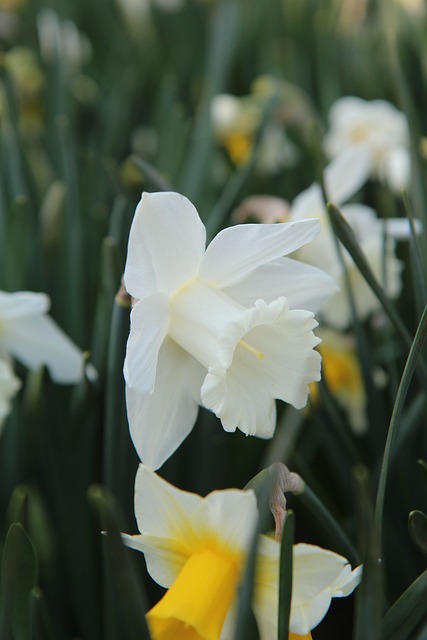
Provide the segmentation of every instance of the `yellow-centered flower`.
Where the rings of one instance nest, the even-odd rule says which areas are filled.
[[[140,533],[136,535],[123,534],[124,543],[144,553],[148,570],[153,579],[168,590],[161,600],[148,612],[147,619],[153,640],[229,640],[233,639],[238,594],[237,588],[242,579],[251,539],[258,517],[256,497],[252,491],[230,490],[212,492],[204,498],[197,495],[179,490],[162,479],[146,466],[140,465],[136,478],[135,493],[135,513]],[[323,618],[329,608],[332,597],[341,597],[350,594],[360,580],[360,568],[353,571],[344,557],[312,545],[299,544],[294,546],[293,573],[293,592],[291,604],[290,639],[311,638],[310,632]],[[253,609],[259,630],[261,640],[277,639],[280,543],[266,536],[261,536],[254,584]]]

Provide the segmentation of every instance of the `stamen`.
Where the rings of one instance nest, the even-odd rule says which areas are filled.
[[[242,340],[240,340],[238,344],[249,351],[253,354],[257,356],[258,358],[263,359],[265,356],[265,354],[257,350],[256,349],[246,342]]]

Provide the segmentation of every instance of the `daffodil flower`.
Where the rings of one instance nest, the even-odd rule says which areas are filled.
[[[61,384],[72,384],[81,380],[83,375],[83,354],[47,314],[50,304],[48,296],[42,293],[36,293],[24,291],[11,293],[0,291],[0,353],[5,353],[15,358],[31,370],[36,370],[44,364],[54,381]]]
[[[344,203],[366,182],[370,169],[370,155],[367,147],[359,147],[345,150],[327,166],[324,175],[326,192],[329,200],[339,207],[343,215],[354,231],[371,269],[376,277],[383,285],[391,298],[395,298],[400,292],[402,265],[396,257],[394,239],[388,235],[384,244],[385,231],[390,235],[394,229],[401,231],[401,225],[395,225],[389,221],[385,224],[379,219],[373,209],[365,205]],[[338,283],[339,289],[322,310],[322,316],[328,324],[335,328],[342,329],[348,326],[352,319],[346,288],[346,275],[337,251],[334,235],[330,224],[319,183],[314,183],[294,199],[288,218],[295,221],[312,217],[319,219],[322,229],[321,233],[311,244],[298,250],[296,255],[298,259],[323,269]],[[357,314],[362,321],[372,313],[380,309],[380,304],[347,252],[343,250],[344,263],[351,286]]]
[[[10,412],[11,408],[11,401],[12,399],[19,389],[21,384],[19,380],[15,375],[9,361],[3,357],[0,361],[0,433],[5,419]]]
[[[212,492],[204,498],[175,488],[143,464],[139,466],[135,484],[135,513],[140,534],[134,535],[122,534],[125,544],[144,553],[148,571],[154,580],[168,590],[161,600],[148,612],[147,619],[153,640],[167,640],[171,638],[209,640],[232,640],[234,631],[237,600],[237,588],[242,579],[248,550],[258,516],[256,497],[253,491],[232,489]],[[299,544],[294,546],[293,579],[290,624],[290,638],[311,638],[310,631],[324,618],[333,597],[348,596],[360,581],[361,568],[352,571],[346,558],[313,545]],[[254,585],[253,610],[257,621],[261,640],[269,640],[277,635],[280,543],[262,534],[260,538]]]
[[[131,328],[124,368],[127,385],[127,406],[131,435],[141,460],[157,469],[177,448],[193,427],[200,403],[212,411],[220,418],[225,431],[241,429],[244,433],[266,438],[271,436],[275,427],[275,399],[280,399],[300,409],[306,405],[309,383],[320,377],[320,356],[313,348],[320,342],[313,333],[316,323],[312,312],[336,290],[336,284],[323,272],[282,256],[296,250],[318,233],[319,224],[316,220],[274,225],[238,225],[220,232],[205,251],[205,228],[192,204],[178,193],[144,193],[136,211],[130,234],[127,260],[124,277],[126,289],[137,301],[131,313]]]
[[[385,181],[394,191],[398,191],[408,186],[410,178],[409,127],[405,114],[396,109],[392,104],[384,100],[367,101],[357,97],[347,96],[339,99],[331,106],[329,114],[330,129],[325,138],[325,148],[330,158],[334,158],[344,150],[351,147],[364,146],[369,151],[371,162],[371,175]]]

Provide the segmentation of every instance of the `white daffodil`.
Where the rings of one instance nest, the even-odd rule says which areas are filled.
[[[388,102],[383,100],[366,101],[357,97],[344,97],[339,99],[331,106],[329,114],[330,129],[326,136],[324,141],[326,152],[332,159],[348,147],[364,145],[369,151],[371,159],[371,174],[377,178],[386,182],[393,190],[398,191],[408,186],[410,177],[409,130],[408,123],[405,115]]]
[[[168,590],[164,596],[146,615],[153,640],[166,640],[170,638],[210,640],[231,640],[234,636],[238,584],[242,579],[251,538],[258,518],[256,498],[254,492],[234,489],[212,492],[204,498],[175,488],[144,465],[139,466],[135,484],[135,513],[140,534],[134,535],[122,534],[126,545],[144,553],[149,573],[156,582]],[[293,579],[290,624],[290,638],[311,638],[310,631],[324,618],[333,597],[341,597],[350,594],[360,581],[361,568],[352,571],[346,558],[313,545],[299,544],[294,546]],[[262,640],[277,638],[280,543],[264,535],[260,538],[254,586],[253,608]]]
[[[341,212],[353,229],[372,271],[378,280],[382,283],[390,297],[396,297],[402,288],[400,275],[402,267],[395,255],[393,238],[387,236],[384,243],[385,230],[392,231],[394,227],[388,220],[386,226],[377,216],[374,210],[364,205],[343,203],[358,190],[366,179],[369,172],[369,152],[366,147],[347,149],[329,164],[324,173],[325,187],[329,200],[340,207]],[[346,288],[345,269],[350,282],[358,318],[365,319],[372,313],[380,309],[380,304],[347,252],[343,249],[344,269],[337,251],[334,235],[330,225],[321,190],[320,185],[314,184],[293,200],[288,218],[295,221],[312,217],[320,220],[322,229],[318,237],[308,246],[300,248],[295,255],[298,259],[316,266],[330,274],[339,286],[339,290],[322,310],[322,317],[332,326],[339,329],[347,327],[352,319]]]
[[[0,361],[0,433],[5,419],[10,412],[11,408],[11,400],[20,388],[21,384],[18,378],[14,374],[12,367],[7,359],[2,358]]]
[[[42,293],[24,292],[8,293],[0,290],[0,351],[14,357],[31,370],[36,370],[43,365],[47,367],[52,378],[55,382],[63,384],[70,384],[78,382],[83,377],[83,358],[82,353],[47,314],[50,304],[48,296]]]
[[[319,342],[313,333],[316,323],[312,314],[337,288],[325,273],[282,256],[296,250],[318,233],[319,222],[312,220],[274,225],[238,225],[221,231],[205,250],[205,228],[192,204],[178,193],[144,193],[136,211],[131,230],[124,278],[127,291],[137,300],[131,314],[131,328],[124,369],[127,386],[127,408],[132,438],[141,460],[156,469],[174,452],[193,427],[200,403],[220,417],[224,430],[233,431],[238,428],[247,434],[270,438],[275,428],[275,398],[301,408],[306,405],[309,383],[320,378],[320,355],[313,349]]]

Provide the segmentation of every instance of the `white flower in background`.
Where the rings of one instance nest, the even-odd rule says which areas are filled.
[[[24,292],[8,293],[0,290],[0,353],[5,353],[15,358],[31,370],[38,370],[43,364],[47,367],[52,378],[55,382],[63,384],[71,384],[80,381],[83,375],[83,354],[47,314],[50,304],[48,296],[42,293]]]
[[[127,386],[127,408],[132,439],[142,461],[154,468],[160,466],[178,447],[194,426],[199,403],[212,411],[220,418],[225,431],[241,429],[244,433],[266,438],[273,434],[276,418],[275,399],[280,399],[298,408],[305,406],[310,382],[320,378],[320,357],[313,347],[319,342],[312,332],[317,324],[312,314],[336,290],[336,286],[327,275],[316,269],[284,257],[315,237],[319,229],[319,221],[312,220],[274,225],[238,225],[221,231],[205,250],[206,230],[193,205],[179,193],[144,193],[136,211],[130,233],[124,280],[128,293],[137,300],[131,314],[131,328],[124,369]]]
[[[69,20],[62,20],[54,10],[49,8],[44,8],[38,13],[37,20],[37,24],[41,55],[42,58],[45,62],[52,63],[57,57],[69,72],[77,72],[90,60],[92,53],[92,48],[89,39],[77,29],[75,23]]]
[[[330,129],[324,140],[325,150],[329,157],[334,158],[342,151],[352,146],[366,145],[370,152],[372,175],[388,184],[393,191],[398,191],[408,186],[410,177],[409,128],[405,114],[398,110],[389,102],[382,100],[367,101],[357,97],[344,97],[339,99],[331,106],[329,114]]]
[[[135,484],[135,513],[140,534],[134,535],[123,534],[123,540],[128,546],[144,553],[148,571],[153,579],[168,590],[161,600],[148,612],[147,619],[152,637],[156,640],[200,638],[204,640],[231,640],[234,636],[238,586],[243,576],[246,558],[258,516],[256,496],[252,491],[230,489],[212,492],[204,498],[175,488],[144,465],[139,466]],[[311,638],[310,631],[323,619],[329,608],[332,597],[348,596],[360,581],[361,567],[352,571],[346,558],[316,546],[298,543],[294,546],[293,571],[293,584],[290,623],[290,638]],[[259,629],[261,640],[277,639],[280,543],[262,534],[260,538],[254,586],[253,608]]]
[[[394,229],[393,223],[385,226],[383,221],[379,220],[374,210],[362,204],[342,204],[359,189],[366,179],[370,169],[368,148],[364,147],[353,147],[345,151],[329,164],[324,173],[325,187],[329,200],[340,208],[341,212],[354,231],[360,246],[375,276],[382,284],[391,298],[397,297],[401,289],[401,275],[402,266],[395,256],[395,246],[393,238],[387,236],[384,244],[384,229]],[[352,320],[351,311],[347,295],[345,271],[339,258],[333,232],[330,225],[320,186],[315,183],[295,198],[291,206],[289,219],[294,221],[311,217],[320,219],[322,230],[318,237],[308,246],[300,248],[296,254],[297,259],[316,266],[330,274],[339,286],[339,290],[322,310],[322,317],[332,326],[339,329],[349,326]],[[372,313],[380,310],[381,305],[357,268],[349,254],[343,249],[345,267],[351,286],[358,318],[363,321]]]
[[[13,370],[8,360],[2,358],[0,361],[0,433],[5,419],[10,412],[11,408],[11,400],[20,388],[21,384],[18,378],[14,374]]]

